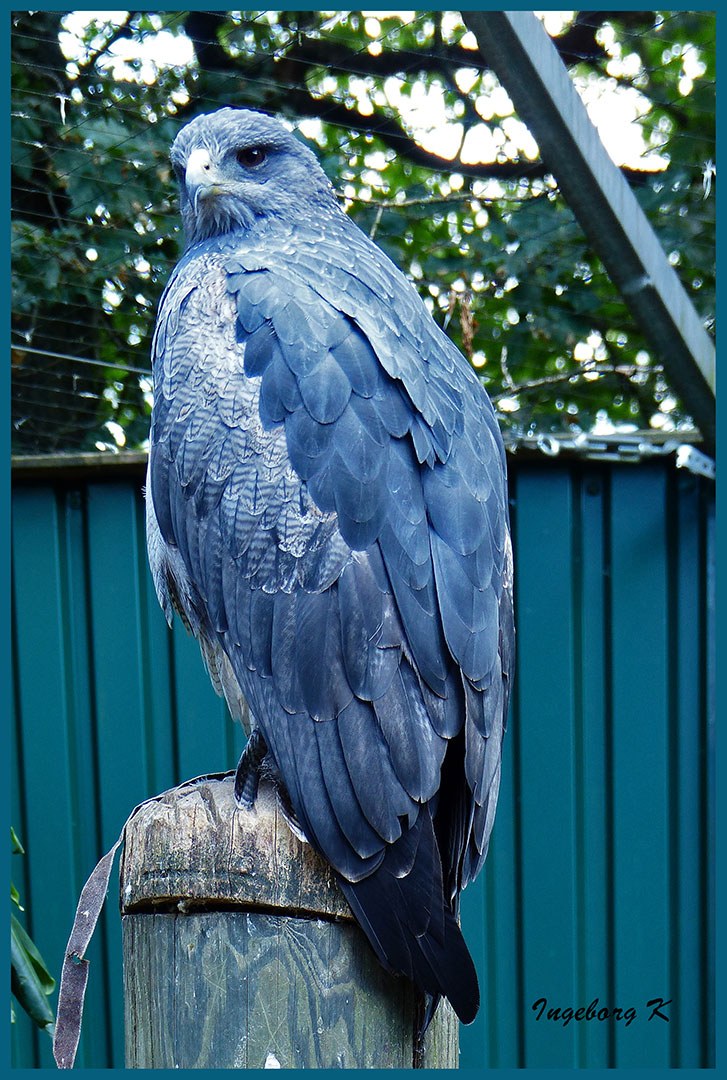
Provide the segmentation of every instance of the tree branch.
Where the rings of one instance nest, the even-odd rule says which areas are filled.
[[[108,51],[113,44],[122,38],[132,38],[132,33],[130,22],[137,12],[128,12],[124,22],[115,28],[102,46],[94,53],[89,56],[79,67],[83,70],[91,69]]]
[[[366,51],[354,51],[326,38],[300,37],[279,57],[232,57],[221,44],[220,32],[228,23],[226,12],[192,11],[184,19],[185,31],[193,43],[200,67],[204,72],[240,75],[241,85],[232,96],[241,103],[250,104],[243,79],[254,73],[257,79],[264,68],[271,67],[276,82],[288,90],[286,103],[294,115],[312,118],[360,132],[374,134],[386,145],[417,166],[439,172],[458,172],[473,179],[530,180],[549,175],[542,161],[511,160],[481,163],[463,163],[459,157],[450,160],[422,148],[394,118],[376,110],[368,117],[338,101],[314,96],[306,82],[312,68],[320,67],[342,73],[383,78],[392,75],[405,75],[413,72],[436,73],[447,78],[463,67],[484,67],[477,54],[458,45],[443,44],[433,51],[403,50],[372,55]],[[644,184],[653,174],[623,167],[622,171],[632,185]],[[191,101],[179,114],[184,115],[195,111],[196,105]]]
[[[605,374],[614,374],[631,378],[636,373],[658,374],[663,372],[663,367],[659,365],[648,366],[636,365],[608,365],[596,363],[583,364],[582,369],[562,373],[557,375],[547,376],[520,384],[515,384],[508,375],[509,381],[505,389],[498,393],[491,392],[490,396],[494,402],[532,390],[564,383],[572,383],[580,380],[590,373],[596,372],[600,375]],[[636,388],[634,384],[629,382],[629,392],[635,392]]]

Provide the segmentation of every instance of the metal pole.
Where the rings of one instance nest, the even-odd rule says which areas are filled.
[[[462,19],[475,36],[483,59],[496,73],[539,146],[543,160],[554,175],[568,203],[655,352],[663,362],[669,378],[698,425],[708,447],[713,447],[715,435],[715,349],[711,340],[623,175],[608,155],[556,49],[538,18],[529,11],[462,11]]]

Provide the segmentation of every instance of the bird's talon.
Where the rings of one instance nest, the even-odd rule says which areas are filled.
[[[261,732],[257,728],[252,731],[239,760],[235,776],[234,789],[235,799],[239,807],[245,810],[251,810],[256,800],[259,786],[260,766],[267,752],[267,746]]]

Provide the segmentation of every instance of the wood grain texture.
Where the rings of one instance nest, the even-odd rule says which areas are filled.
[[[262,782],[255,808],[249,812],[236,807],[232,777],[174,790],[141,810],[129,825],[121,866],[122,890],[122,911],[149,910],[182,901],[192,908],[199,902],[206,908],[228,905],[250,905],[352,919],[351,911],[327,863],[292,834],[279,810],[272,786]]]
[[[263,784],[255,810],[248,813],[235,808],[231,778],[174,791],[140,811],[128,826],[121,875],[127,1068],[411,1068],[414,1063],[413,1037],[420,999],[411,982],[385,973],[353,917],[326,863],[293,836],[278,810],[273,792]],[[458,1058],[458,1021],[445,1001],[429,1029],[419,1066],[453,1068]]]

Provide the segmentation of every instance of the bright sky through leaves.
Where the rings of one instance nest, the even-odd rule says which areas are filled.
[[[464,161],[471,163],[493,161],[503,151],[508,158],[520,154],[533,161],[537,156],[537,146],[523,123],[511,116],[512,106],[507,95],[494,77],[490,77],[491,86],[477,101],[477,110],[483,118],[483,124],[467,126],[448,114],[442,84],[418,82],[405,94],[405,80],[391,77],[386,84],[387,102],[399,112],[418,143],[430,152],[452,160],[464,149]],[[646,142],[638,122],[650,109],[649,100],[634,87],[617,86],[614,79],[592,76],[574,82],[607,149],[616,164],[658,171],[667,164]],[[159,30],[140,41],[124,37],[112,43],[101,62],[112,69],[114,79],[153,84],[160,69],[191,64],[195,60],[192,45],[184,33],[166,29],[159,15]],[[129,16],[127,11],[77,11],[65,16],[61,47],[70,61],[83,60],[87,51],[81,40],[90,23],[100,28],[96,48],[104,46],[103,26],[118,26]],[[381,19],[395,16],[403,22],[411,21],[415,12],[364,12],[366,32],[375,43],[381,31]],[[575,11],[537,12],[550,34],[562,33]],[[633,65],[636,53],[622,57],[615,54],[608,67],[613,75],[627,74],[637,81],[640,72]],[[364,116],[374,112],[369,100],[370,80],[360,79],[356,85],[358,108]],[[696,49],[684,50],[685,82],[701,73]],[[459,21],[458,13],[452,11],[442,30],[452,30]],[[465,88],[475,72],[463,68],[458,79]],[[613,47],[613,38],[605,33],[604,48]],[[495,117],[495,126],[488,124]]]

